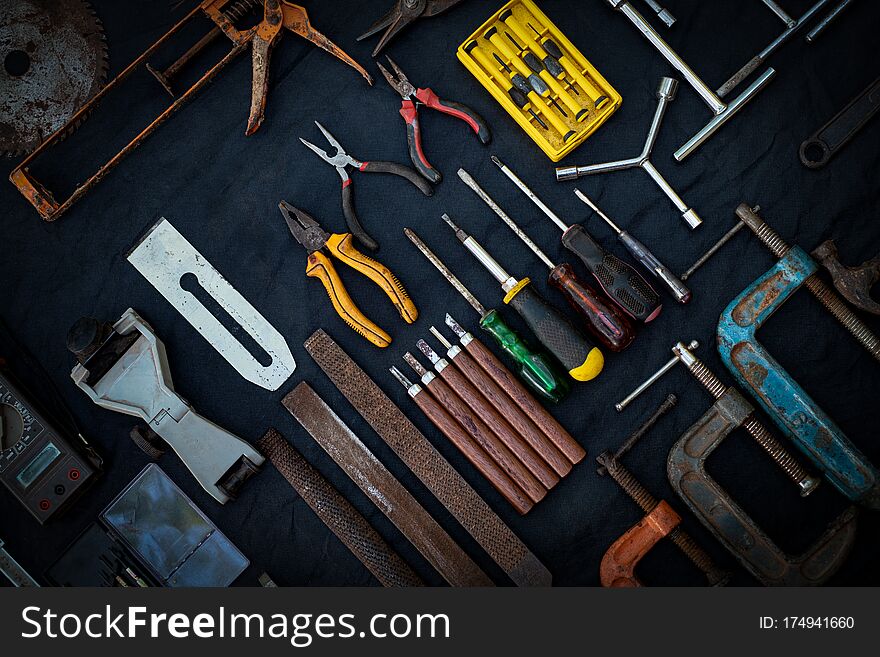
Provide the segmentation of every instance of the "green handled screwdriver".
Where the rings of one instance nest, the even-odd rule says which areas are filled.
[[[541,398],[557,403],[569,392],[570,388],[567,378],[547,355],[534,350],[511,329],[506,324],[495,309],[487,310],[413,230],[405,227],[404,232],[408,238],[426,258],[480,315],[480,328],[491,335],[499,346],[518,366],[517,375]]]
[[[572,378],[579,381],[589,381],[598,376],[604,365],[604,355],[564,315],[551,305],[534,289],[529,278],[517,279],[511,276],[474,238],[458,227],[448,215],[441,216],[465,247],[501,285],[505,293],[504,302],[512,306],[520,315],[538,339],[557,359],[565,367]]]

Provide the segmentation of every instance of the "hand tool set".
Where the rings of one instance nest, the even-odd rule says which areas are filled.
[[[717,587],[734,576],[716,554],[722,546],[755,580],[766,585],[820,585],[839,571],[856,539],[856,506],[847,507],[807,549],[795,556],[779,546],[706,470],[706,461],[735,429],[743,429],[807,499],[821,483],[762,422],[757,411],[736,388],[724,384],[694,352],[700,343],[674,343],[671,360],[614,406],[619,413],[680,362],[712,397],[712,406],[671,444],[665,463],[670,486],[719,545],[703,545],[684,531],[693,520],[650,492],[621,460],[679,401],[672,393],[615,451],[595,449],[606,431],[585,406],[568,430],[540,402],[561,404],[579,381],[603,405],[606,384],[636,349],[637,332],[661,325],[662,299],[640,268],[606,249],[588,230],[587,221],[607,225],[635,261],[677,302],[665,315],[692,311],[693,294],[684,281],[747,226],[779,261],[721,310],[715,331],[719,356],[742,388],[842,497],[868,512],[880,508],[880,474],[871,461],[758,340],[756,332],[803,286],[880,362],[880,338],[844,301],[869,314],[880,315],[870,291],[880,278],[880,255],[852,268],[841,264],[835,242],[829,239],[810,254],[785,242],[748,204],[737,207],[738,223],[680,276],[599,206],[607,203],[599,191],[572,189],[586,218],[564,220],[500,158],[480,150],[493,140],[489,125],[473,108],[414,85],[391,56],[375,65],[400,99],[412,167],[392,161],[358,161],[316,120],[332,152],[299,137],[301,143],[336,170],[341,180],[341,213],[328,194],[315,214],[273,197],[292,237],[306,250],[306,276],[319,279],[337,316],[374,347],[388,348],[393,337],[355,303],[330,256],[378,285],[405,323],[415,325],[421,314],[400,279],[383,263],[364,254],[388,239],[388,263],[401,272],[390,217],[378,212],[364,229],[355,206],[351,171],[394,174],[430,198],[443,176],[423,149],[420,106],[457,118],[477,136],[460,143],[496,167],[532,204],[500,199],[483,168],[455,161],[458,177],[549,269],[547,284],[566,296],[571,312],[547,302],[525,265],[504,252],[510,235],[480,210],[464,221],[484,238],[481,242],[459,225],[461,187],[450,188],[449,212],[414,210],[403,233],[432,266],[404,273],[412,286],[428,271],[432,321],[405,331],[409,349],[375,363],[368,355],[379,353],[347,333],[336,341],[319,325],[317,287],[289,300],[298,326],[269,322],[168,219],[159,218],[125,255],[127,260],[245,380],[271,393],[286,385],[298,367],[288,341],[305,326],[304,348],[335,389],[318,393],[308,378],[289,384],[280,403],[303,429],[288,440],[272,428],[254,445],[199,415],[175,390],[165,346],[151,326],[129,307],[113,325],[84,316],[69,331],[66,345],[77,361],[69,376],[95,405],[143,420],[129,436],[154,461],[170,447],[207,495],[220,505],[233,502],[267,459],[324,524],[383,586],[420,586],[440,579],[453,586],[493,586],[491,572],[501,572],[516,586],[551,586],[552,572],[515,531],[558,502],[591,447],[599,476],[609,475],[645,514],[606,548],[595,572],[604,587],[642,587],[638,564],[666,537]],[[286,28],[335,56],[372,83],[370,73],[310,24],[305,9],[286,0],[204,0],[101,90],[108,65],[98,22],[63,2],[65,22],[93,25],[93,70],[79,69],[90,92],[63,98],[53,116],[39,113],[9,142],[0,105],[0,151],[33,150],[9,178],[45,220],[54,221],[250,45],[253,88],[245,135],[256,133],[265,119],[271,54]],[[149,464],[134,478],[40,577],[32,577],[0,546],[0,570],[14,585],[195,586],[228,586],[251,562],[157,464]],[[623,98],[533,0],[510,0],[461,43],[455,56],[554,163],[569,154],[609,120]],[[102,474],[102,462],[79,432],[42,407],[3,371],[0,375],[0,481],[41,525],[61,514]],[[105,96],[143,66],[175,100],[153,122],[60,202],[30,171],[35,159],[72,132]],[[773,0],[761,0],[785,25],[785,31],[714,92],[628,0],[604,0],[625,16],[699,95],[714,117],[673,154],[681,163],[769,85],[776,71],[767,67],[731,102],[722,101],[815,18],[830,10],[805,38],[812,42],[851,2],[818,0],[796,20]],[[690,230],[703,222],[652,162],[660,128],[680,82],[662,76],[646,140],[638,157],[554,170],[558,181],[640,167],[669,198]],[[806,167],[820,169],[877,113],[878,80],[800,146],[800,159]],[[443,14],[461,0],[400,0],[357,41],[379,34],[374,57],[411,22]],[[458,277],[465,268],[488,271],[535,341],[479,300]],[[443,308],[434,269],[467,301],[506,362]],[[165,69],[153,64],[176,34],[200,14],[212,29]],[[533,204],[562,231],[561,245],[580,259],[591,280],[537,245],[549,225],[526,214]],[[224,35],[232,47],[187,89],[179,78]],[[683,29],[671,12],[653,0],[644,1],[664,26]],[[264,474],[244,494],[261,495],[281,481]],[[430,231],[428,242],[448,240],[444,252],[456,273],[419,237]],[[453,520],[473,539],[460,545],[447,526]],[[189,373],[200,370],[194,347],[183,352]],[[453,253],[452,235],[481,267]],[[287,143],[306,172],[315,161]],[[367,500],[383,514],[380,524],[363,511]],[[398,404],[406,396],[421,412],[411,416]],[[842,298],[818,277],[822,264]],[[710,303],[718,296],[708,284],[698,299]],[[345,130],[352,132],[360,117],[348,110]],[[405,542],[424,559],[409,564]],[[334,461],[333,476],[312,458]],[[297,249],[286,243],[283,268]],[[297,127],[286,126],[284,140],[292,142]],[[276,228],[277,215],[257,219]],[[60,95],[55,79],[43,91]],[[423,506],[421,488],[436,498]],[[436,502],[448,513],[434,518]],[[27,20],[49,20],[53,11]],[[483,571],[489,559],[500,569]],[[260,584],[275,586],[264,572]],[[352,482],[339,482],[339,468]]]

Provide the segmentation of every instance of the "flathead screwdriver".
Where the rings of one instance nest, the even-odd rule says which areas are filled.
[[[546,301],[534,288],[528,278],[518,280],[509,274],[482,246],[479,242],[456,225],[448,215],[441,216],[465,247],[497,280],[505,293],[504,301],[516,310],[539,340],[562,364],[573,378],[579,381],[588,381],[598,376],[604,365],[604,358],[600,350],[590,343],[584,335],[563,315]]]
[[[550,270],[548,282],[564,294],[573,308],[585,319],[588,332],[605,347],[614,352],[620,352],[630,345],[636,336],[636,332],[631,322],[616,305],[601,296],[591,287],[578,279],[571,265],[564,263],[556,265],[547,256],[482,188],[467,171],[459,168],[458,177],[487,204],[501,220],[521,239]],[[505,166],[493,155],[492,160],[500,167]]]
[[[576,188],[575,194],[612,228],[618,238],[635,258],[660,281],[664,284],[667,289],[679,303],[686,304],[691,300],[691,291],[646,247],[638,240],[627,232],[621,229],[588,197]]]
[[[579,224],[566,225],[507,165],[496,162],[504,174],[563,231],[562,242],[567,249],[578,256],[597,281],[607,296],[634,319],[647,323],[656,318],[662,310],[662,305],[656,292],[638,273],[632,266],[607,251],[593,239],[583,226]]]
[[[542,398],[557,403],[569,392],[570,387],[566,376],[549,356],[532,348],[514,331],[505,322],[495,309],[486,309],[482,304],[421,239],[416,233],[406,227],[403,232],[422,254],[465,299],[480,316],[480,328],[491,335],[498,344],[518,366],[518,375],[532,390]]]

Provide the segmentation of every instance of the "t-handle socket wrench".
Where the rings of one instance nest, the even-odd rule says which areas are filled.
[[[759,444],[770,457],[798,487],[802,497],[806,497],[817,488],[821,480],[810,475],[781,443],[751,414],[742,424],[751,437]],[[698,380],[717,401],[730,389],[694,355],[689,347],[680,342],[672,347],[674,357],[622,402],[616,405],[617,411],[621,409],[672,368],[679,361],[683,363],[691,374]]]
[[[702,220],[694,209],[690,208],[651,162],[650,158],[668,105],[675,97],[679,81],[669,77],[662,77],[656,93],[658,104],[641,153],[633,158],[584,166],[556,167],[556,181],[574,180],[582,176],[600,173],[624,170],[639,167],[645,171],[667,196],[681,213],[682,218],[689,228],[694,229],[701,225]]]

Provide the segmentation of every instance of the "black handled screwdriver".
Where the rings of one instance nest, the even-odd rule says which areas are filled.
[[[679,303],[686,304],[691,300],[691,291],[643,244],[627,232],[621,229],[584,194],[576,189],[574,193],[611,227],[616,233],[618,238],[635,258],[660,281],[664,284],[667,289]]]
[[[528,278],[518,280],[510,275],[477,241],[456,225],[448,215],[441,216],[465,247],[497,280],[505,293],[504,302],[512,306],[520,315],[538,339],[562,364],[576,381],[588,381],[598,376],[604,366],[604,357],[599,349],[590,343],[584,335],[563,315],[546,301],[534,288]]]
[[[566,263],[556,265],[547,256],[482,188],[466,170],[458,169],[458,177],[481,198],[486,204],[550,269],[548,282],[564,294],[573,308],[585,318],[587,330],[603,347],[615,352],[622,351],[631,344],[637,334],[631,322],[616,305],[597,293],[595,289],[579,280],[571,266]],[[503,164],[493,154],[492,161],[502,168]]]
[[[563,231],[562,242],[567,249],[577,255],[597,281],[605,293],[628,314],[635,319],[646,323],[655,319],[661,313],[662,305],[656,292],[641,276],[636,269],[607,251],[593,239],[583,226],[579,224],[566,225],[510,168],[505,165],[498,163],[503,173],[528,197]]]
[[[542,352],[534,350],[514,331],[503,320],[495,308],[487,310],[471,292],[451,271],[445,264],[421,239],[412,229],[405,228],[404,233],[422,254],[465,299],[480,316],[480,328],[491,335],[498,344],[518,366],[518,375],[534,392],[544,399],[557,403],[569,392],[569,383],[565,375],[551,357]]]

